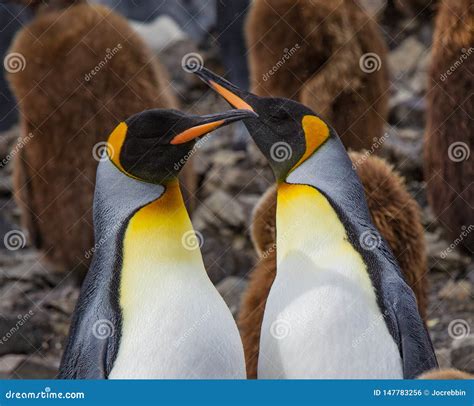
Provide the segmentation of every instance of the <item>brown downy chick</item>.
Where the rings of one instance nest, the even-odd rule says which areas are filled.
[[[24,146],[16,157],[14,168],[14,194],[22,209],[21,220],[34,246],[43,250],[44,258],[64,270],[86,270],[92,254],[94,244],[92,220],[92,207],[96,168],[107,137],[119,122],[140,111],[152,108],[175,108],[177,104],[166,75],[142,40],[131,28],[126,20],[106,7],[85,4],[72,4],[61,10],[42,5],[34,19],[17,34],[9,52],[20,54],[25,61],[24,69],[8,75],[11,87],[18,101],[22,130],[20,141]],[[190,191],[194,182],[191,167],[186,167],[183,190]]]
[[[427,270],[425,241],[418,205],[406,190],[402,178],[382,159],[364,154],[352,152],[350,156],[364,187],[368,204],[375,226],[388,243],[398,261],[408,283],[413,290],[417,299],[420,313],[424,318],[426,314],[427,302],[427,280],[425,276]],[[252,240],[260,258],[250,277],[247,289],[243,296],[238,321],[245,352],[248,378],[256,378],[261,326],[267,297],[275,277],[276,263],[275,229],[276,187],[272,186],[263,196],[255,209],[252,227]]]
[[[386,46],[375,22],[352,0],[325,1],[321,0],[281,0],[271,3],[265,0],[255,0],[249,13],[246,29],[251,77],[252,92],[261,96],[284,97],[299,101],[318,113],[335,128],[346,147],[356,150],[367,149],[383,134],[383,128],[388,112],[389,83],[386,59]]]
[[[428,201],[436,217],[448,232],[451,241],[457,241],[467,254],[472,256],[474,249],[474,234],[471,229],[474,224],[474,155],[474,105],[472,96],[474,64],[474,0],[441,1],[436,21],[433,45],[433,53],[429,81],[427,115],[427,123],[424,146],[425,174]]]
[[[422,374],[416,379],[437,380],[470,380],[474,379],[474,375],[455,369],[435,369]]]

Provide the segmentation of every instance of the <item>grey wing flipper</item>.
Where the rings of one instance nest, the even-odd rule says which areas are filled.
[[[78,303],[72,321],[68,342],[61,362],[59,379],[107,379],[114,362],[118,349],[120,339],[121,323],[120,311],[116,296],[113,292],[117,292],[111,284],[119,283],[117,279],[106,280],[102,266],[93,263],[84,283]]]
[[[423,321],[417,310],[417,306],[415,297],[411,289],[404,281],[400,281],[398,285],[398,294],[392,306],[393,314],[399,334],[399,347],[402,358],[404,379],[414,379],[424,372],[438,367],[437,361],[432,343]]]

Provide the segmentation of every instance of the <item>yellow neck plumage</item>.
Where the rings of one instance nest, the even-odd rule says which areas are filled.
[[[125,232],[123,246],[123,258],[120,289],[120,301],[123,309],[130,309],[136,302],[136,295],[142,294],[150,288],[155,289],[154,283],[159,283],[159,279],[171,272],[175,273],[197,268],[204,268],[199,248],[200,244],[195,234],[181,195],[178,180],[170,184],[166,185],[166,190],[160,198],[138,210],[130,220]]]
[[[300,258],[296,261],[301,264],[306,260],[310,260],[319,267],[329,269],[339,260],[343,260],[348,263],[357,264],[356,268],[364,270],[365,266],[361,257],[348,241],[346,229],[333,208],[325,196],[313,187],[306,185],[296,185],[285,183],[280,183],[278,189],[276,226],[277,224],[277,271],[281,270],[279,266],[290,258]]]

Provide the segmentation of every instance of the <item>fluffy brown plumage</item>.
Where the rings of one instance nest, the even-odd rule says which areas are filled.
[[[422,374],[417,379],[438,380],[470,380],[474,379],[474,375],[455,369],[435,369]]]
[[[264,0],[255,0],[250,11],[246,27],[252,91],[260,96],[286,97],[302,102],[324,117],[337,131],[346,147],[356,150],[367,149],[383,134],[383,127],[388,111],[388,91],[389,85],[386,58],[386,47],[377,26],[353,0],[282,0],[271,2]],[[361,69],[361,65],[374,72],[368,74]]]
[[[388,242],[409,284],[415,292],[420,312],[424,316],[426,312],[427,302],[427,282],[425,275],[427,270],[425,241],[418,205],[407,191],[401,178],[380,158],[352,152],[350,156],[364,187],[369,207],[374,223],[381,234]],[[256,379],[260,332],[266,300],[275,276],[276,264],[275,229],[276,187],[272,186],[264,195],[255,209],[252,227],[252,239],[261,259],[251,274],[248,287],[243,296],[238,321],[245,352],[248,377]]]
[[[472,90],[474,86],[474,0],[453,0],[440,2],[440,7],[436,22],[433,45],[433,56],[429,80],[430,88],[428,92],[427,124],[424,147],[425,163],[425,179],[427,183],[427,194],[429,203],[437,219],[447,230],[452,241],[459,239],[459,245],[471,256],[474,251],[474,233],[466,230],[474,224],[474,183],[474,104]]]
[[[25,145],[17,157],[14,168],[14,193],[22,209],[22,222],[35,246],[43,250],[46,259],[69,271],[87,268],[93,243],[92,206],[97,161],[93,156],[94,145],[105,140],[117,123],[140,111],[151,108],[173,108],[177,105],[166,75],[145,45],[124,19],[107,8],[98,5],[78,4],[63,10],[43,10],[15,38],[10,51],[20,53],[26,61],[25,70],[9,74],[8,78],[19,105],[22,125],[21,141]],[[187,168],[185,188],[189,189],[192,184],[192,170]]]

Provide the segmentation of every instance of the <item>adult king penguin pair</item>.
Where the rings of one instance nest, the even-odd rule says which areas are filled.
[[[194,231],[183,204],[176,178],[179,172],[175,165],[189,153],[196,138],[232,121],[243,120],[257,144],[270,163],[278,181],[277,222],[277,275],[267,302],[262,330],[258,374],[262,378],[412,378],[436,366],[433,348],[418,311],[413,293],[404,281],[397,264],[383,240],[375,247],[364,249],[360,236],[368,233],[378,235],[370,219],[362,187],[344,148],[334,131],[307,107],[287,99],[261,98],[241,90],[206,69],[195,72],[238,110],[211,116],[186,116],[176,111],[154,110],[141,113],[120,124],[109,137],[109,159],[99,164],[94,203],[95,238],[99,243],[76,309],[69,340],[62,362],[60,376],[64,378],[245,378],[245,362],[239,333],[229,311],[206,275],[201,256],[195,251],[186,251],[182,237]],[[274,147],[283,143],[290,148],[291,154],[286,161],[275,155]],[[107,324],[109,334],[100,334],[101,324]],[[282,328],[288,337],[281,337]]]
[[[243,118],[254,117],[255,113],[248,110],[233,110],[225,113],[206,116],[188,116],[178,111],[156,109],[140,113],[119,124],[108,138],[109,159],[101,162],[98,167],[93,209],[96,247],[92,263],[84,283],[72,323],[69,339],[60,368],[60,377],[82,379],[124,378],[207,379],[245,378],[246,374],[243,348],[237,327],[227,306],[207,276],[199,250],[195,244],[188,244],[189,240],[196,237],[182,198],[177,178],[181,168],[177,163],[185,162],[194,146],[195,139],[217,128]]]
[[[418,310],[413,292],[407,284],[389,247],[372,223],[363,189],[347,153],[334,130],[309,108],[288,99],[259,97],[240,89],[203,67],[196,73],[234,107],[254,111],[258,115],[243,120],[250,134],[270,164],[278,183],[276,219],[277,274],[267,299],[260,337],[260,349],[258,361],[258,378],[414,378],[438,365],[430,339]],[[377,239],[377,244],[368,246],[363,242],[368,236]],[[279,146],[287,149],[286,159],[276,152]]]

